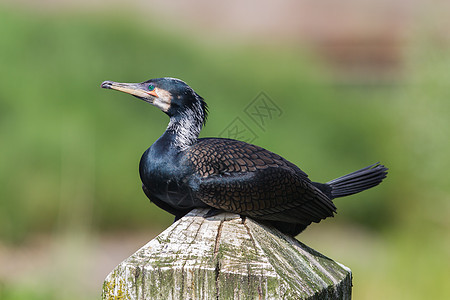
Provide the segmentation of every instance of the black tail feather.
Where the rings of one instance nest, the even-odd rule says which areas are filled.
[[[325,184],[331,187],[331,194],[333,198],[342,197],[358,193],[365,190],[373,187],[381,183],[384,178],[386,178],[388,168],[378,162],[365,168],[356,171],[338,178],[330,181]]]

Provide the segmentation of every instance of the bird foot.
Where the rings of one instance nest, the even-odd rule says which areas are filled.
[[[240,216],[242,225],[243,224],[244,224],[246,220],[247,216],[241,215]]]
[[[214,208],[210,208],[208,212],[204,215],[204,218],[207,218],[215,216],[223,212],[223,210],[218,209]]]

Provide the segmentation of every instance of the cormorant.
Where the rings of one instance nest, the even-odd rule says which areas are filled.
[[[147,149],[140,160],[139,169],[143,189],[150,201],[175,216],[176,221],[194,208],[211,208],[210,213],[212,215],[220,211],[226,211],[268,222],[284,233],[295,236],[312,223],[333,216],[337,209],[331,199],[357,193],[377,185],[387,176],[387,168],[378,163],[322,184],[310,180],[305,172],[295,165],[282,157],[261,147],[236,140],[223,138],[197,138],[206,120],[208,111],[206,101],[182,80],[167,77],[149,80],[141,83],[119,83],[105,80],[101,85],[102,88],[118,90],[132,95],[159,108],[170,117],[168,127],[161,137]]]

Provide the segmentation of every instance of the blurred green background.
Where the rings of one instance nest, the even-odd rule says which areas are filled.
[[[450,190],[448,171],[450,167],[450,14],[444,0],[431,7],[418,1],[413,8],[404,1],[394,1],[396,14],[384,15],[387,28],[377,31],[369,26],[383,10],[371,10],[371,0],[352,9],[352,0],[337,11],[332,8],[306,5],[282,9],[284,4],[293,5],[294,1],[283,1],[276,6],[268,0],[241,5],[237,0],[215,8],[201,0],[187,8],[178,1],[174,3],[129,1],[125,8],[120,2],[65,2],[43,1],[38,4],[22,0],[0,4],[0,299],[96,299],[100,297],[103,278],[119,263],[172,223],[173,217],[150,204],[141,190],[138,169],[139,156],[165,131],[168,118],[158,110],[132,97],[98,88],[103,80],[138,82],[157,77],[170,76],[183,79],[208,101],[210,108],[209,121],[200,136],[217,136],[238,116],[259,136],[254,143],[274,151],[301,167],[315,181],[326,181],[378,161],[390,168],[388,179],[379,187],[358,195],[336,200],[338,216],[313,225],[297,238],[320,252],[350,267],[354,274],[354,299],[442,299],[450,297]],[[284,112],[261,129],[244,113],[244,109],[263,90]],[[321,19],[331,23],[331,32],[314,30]],[[308,23],[291,23],[299,17],[312,15]],[[327,19],[323,11],[334,11],[336,20]]]

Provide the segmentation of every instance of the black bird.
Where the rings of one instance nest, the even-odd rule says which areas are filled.
[[[258,146],[235,140],[222,138],[197,138],[206,120],[208,111],[206,101],[184,82],[178,79],[168,77],[153,79],[140,83],[121,83],[106,81],[101,84],[102,88],[118,90],[130,94],[159,108],[170,117],[169,125],[163,135],[146,150],[140,161],[139,170],[143,189],[149,200],[179,219],[194,208],[210,208],[211,215],[220,211],[226,211],[266,221],[285,233],[295,236],[310,224],[334,215],[336,208],[331,199],[357,193],[377,185],[387,176],[387,168],[378,163],[325,183],[312,182],[300,168],[278,155]]]

